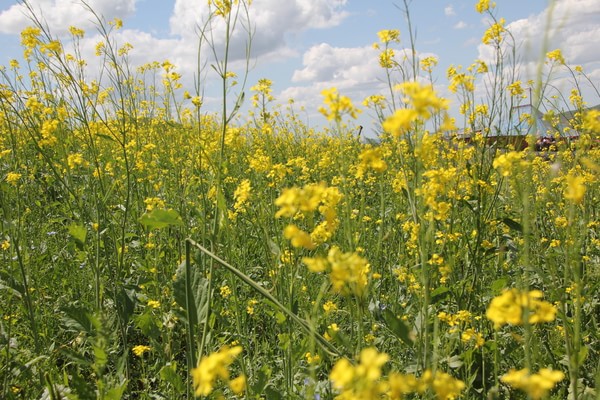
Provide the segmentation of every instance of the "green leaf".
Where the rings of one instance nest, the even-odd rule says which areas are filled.
[[[491,285],[490,287],[494,295],[500,294],[505,287],[506,287],[508,283],[508,279],[504,277],[502,278],[496,279]]]
[[[507,217],[506,217],[502,219],[502,222],[511,229],[522,233],[523,232],[523,228],[521,224],[518,222],[511,219]]]
[[[80,399],[92,399],[97,397],[95,385],[82,376],[79,372],[76,372],[72,374],[71,373],[70,378],[69,387],[74,390],[77,395]]]
[[[11,275],[4,271],[0,271],[0,290],[4,290],[11,291],[17,298],[21,298],[25,291],[24,287],[21,283],[14,279]]]
[[[286,318],[285,314],[280,311],[278,311],[275,313],[275,317],[278,324],[280,325],[286,322]]]
[[[61,319],[64,326],[68,330],[78,332],[84,332],[89,335],[93,334],[95,330],[94,322],[94,318],[87,310],[82,307],[76,306],[69,306],[61,308],[61,310],[65,315]]]
[[[449,287],[441,286],[437,288],[431,293],[431,301],[434,305],[435,304],[441,301],[447,297],[450,291]]]
[[[158,322],[151,312],[146,312],[139,315],[134,318],[136,327],[141,330],[142,334],[149,337],[154,339],[158,339],[160,332]]]
[[[160,370],[159,374],[162,381],[166,382],[172,385],[176,392],[182,393],[185,389],[185,386],[181,378],[177,373],[177,363],[168,363],[167,365],[163,366]]]
[[[409,346],[413,346],[413,341],[410,336],[410,332],[408,327],[403,321],[396,317],[392,311],[386,308],[383,312],[383,317],[389,329],[402,341]]]
[[[68,226],[68,232],[71,237],[75,242],[78,248],[81,249],[84,247],[87,235],[87,231],[85,226],[74,223]]]
[[[135,303],[134,299],[136,295],[131,291],[126,290],[122,286],[116,294],[115,304],[119,316],[126,326],[134,312]]]
[[[194,332],[198,323],[205,323],[208,312],[208,280],[203,277],[201,271],[196,267],[190,266],[188,278],[186,271],[186,263],[182,262],[177,269],[175,279],[173,283],[173,289],[175,301],[185,311],[185,315],[190,328]]]
[[[123,381],[120,385],[116,386],[111,389],[105,394],[104,399],[109,400],[120,400],[122,397],[125,390],[127,386],[127,381]]]
[[[95,358],[95,363],[96,367],[100,369],[104,367],[108,361],[108,356],[104,348],[98,345],[93,345],[93,350]]]
[[[182,226],[183,222],[180,215],[177,211],[171,209],[167,210],[161,209],[155,209],[151,211],[144,214],[140,217],[139,222],[147,228],[150,229],[160,229],[164,228],[168,226]]]

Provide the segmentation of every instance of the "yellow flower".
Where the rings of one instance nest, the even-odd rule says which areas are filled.
[[[554,61],[558,63],[558,64],[565,65],[565,60],[560,49],[556,49],[552,51],[551,51],[546,54],[546,56],[550,61]]]
[[[383,123],[383,127],[384,131],[392,134],[397,137],[408,131],[411,127],[413,123],[418,119],[418,113],[413,109],[400,109],[395,111],[393,115],[387,118]]]
[[[431,73],[432,72],[432,68],[438,64],[438,60],[437,58],[433,56],[423,58],[420,62],[420,68],[425,72]]]
[[[74,169],[78,166],[82,165],[84,162],[83,156],[79,153],[73,153],[68,155],[67,159],[67,163],[70,169]]]
[[[75,37],[80,38],[82,38],[84,35],[85,31],[74,26],[70,26],[69,29],[70,34]]]
[[[391,69],[394,65],[394,60],[395,54],[394,49],[389,48],[384,50],[379,54],[379,63],[382,68]]]
[[[330,377],[334,388],[342,392],[338,398],[351,399],[372,399],[379,398],[384,393],[386,386],[380,380],[382,373],[382,366],[389,360],[389,356],[385,353],[380,353],[374,348],[365,348],[360,353],[358,365],[354,366],[345,358],[338,361],[331,370]]]
[[[150,346],[142,345],[137,345],[132,348],[133,353],[138,357],[142,357],[144,353],[145,353],[151,350],[151,348]]]
[[[219,16],[226,18],[231,12],[232,4],[238,4],[238,0],[208,0],[209,7],[212,6],[215,8],[214,13]]]
[[[518,80],[507,86],[507,90],[511,93],[512,96],[518,96],[523,95],[524,92],[520,80]]]
[[[436,371],[435,374],[428,370],[426,370],[420,379],[421,383],[421,388],[428,387],[432,389],[436,393],[437,399],[446,400],[456,399],[460,394],[460,393],[466,386],[462,381],[454,378],[450,375],[441,371]]]
[[[114,26],[117,30],[122,28],[123,24],[123,22],[120,18],[116,18],[116,16],[111,22],[110,20],[109,25]]]
[[[255,313],[255,308],[254,308],[258,303],[259,302],[255,299],[252,299],[247,302],[246,312],[250,315],[254,315]]]
[[[491,42],[498,43],[502,42],[503,38],[502,35],[506,30],[504,27],[506,21],[503,17],[500,20],[489,27],[484,34],[482,41],[483,44],[490,44]]]
[[[538,290],[528,291],[522,291],[514,288],[509,290],[505,290],[502,294],[494,298],[491,302],[486,313],[486,317],[493,322],[496,329],[506,324],[516,325],[520,325],[524,323],[524,314],[528,314],[528,323],[532,324],[544,322],[550,322],[555,319],[557,310],[552,304],[542,300],[542,292]]]
[[[395,372],[391,372],[388,378],[388,395],[390,399],[401,399],[407,394],[414,392],[422,392],[422,386],[419,381],[414,375],[410,374],[402,374]]]
[[[583,121],[583,129],[591,133],[600,134],[600,110],[590,110],[585,113]]]
[[[308,184],[301,189],[296,187],[285,189],[279,197],[275,201],[275,205],[280,207],[280,209],[275,215],[276,218],[282,217],[294,217],[297,212],[302,212],[302,213],[315,211],[319,206],[325,189],[325,185]]]
[[[506,153],[503,153],[496,157],[493,162],[493,167],[498,170],[502,176],[507,177],[514,173],[515,165],[521,165],[523,162],[524,153],[515,151],[511,151]]]
[[[559,382],[563,380],[565,376],[563,372],[545,368],[541,369],[537,374],[530,374],[529,370],[526,368],[517,371],[512,369],[500,378],[503,382],[515,388],[525,391],[529,397],[535,400],[545,397],[552,388]]]
[[[19,173],[13,172],[9,172],[6,177],[6,182],[14,186],[16,186],[18,182],[22,175]]]
[[[347,114],[356,119],[361,110],[354,107],[349,97],[339,95],[339,94],[336,88],[322,90],[321,94],[324,96],[324,103],[329,108],[321,107],[318,110],[329,120],[340,122],[343,115]]]
[[[467,329],[462,333],[461,338],[462,342],[467,343],[473,342],[475,343],[475,347],[478,348],[484,345],[485,341],[480,333],[476,332],[474,328],[470,328],[468,329]]]
[[[326,314],[330,314],[329,313],[338,309],[337,304],[332,301],[326,301],[328,302],[324,303],[322,307]]]
[[[311,271],[318,272],[329,270],[331,283],[335,292],[346,294],[352,293],[357,296],[363,295],[368,283],[368,274],[370,267],[367,260],[361,257],[356,253],[343,253],[337,246],[333,246],[329,251],[326,258],[321,257],[313,258],[303,258],[303,261]]]
[[[143,200],[146,206],[146,211],[150,212],[156,208],[161,209],[165,208],[166,204],[165,201],[159,198],[155,197],[150,197]]]
[[[387,168],[387,163],[383,160],[383,156],[381,147],[372,148],[368,147],[363,150],[359,156],[359,160],[360,162],[357,168],[356,176],[359,180],[364,176],[365,172],[370,169],[380,173],[385,171]]]
[[[574,203],[579,204],[582,202],[586,191],[585,181],[585,177],[575,175],[570,172],[566,177],[566,187],[564,191],[564,195],[565,199],[570,200]]]
[[[353,381],[354,377],[354,367],[347,359],[343,358],[336,363],[332,369],[330,375],[330,379],[332,380],[334,388],[342,389],[346,387]]]
[[[319,355],[318,354],[314,354],[314,355],[309,352],[307,352],[306,354],[305,352],[305,357],[309,365],[310,364],[317,364],[319,363],[321,359]]]
[[[490,6],[490,4],[489,0],[479,0],[475,7],[475,8],[478,13],[482,13],[489,10],[490,8],[494,8],[496,5],[494,1]]]
[[[224,345],[220,350],[209,355],[201,358],[196,368],[192,369],[191,373],[193,382],[194,391],[196,396],[207,396],[212,392],[216,383],[217,379],[229,381],[229,368],[235,359],[242,351],[242,346],[237,346],[230,348]]]
[[[149,300],[147,303],[148,307],[153,308],[155,309],[160,307],[160,302],[155,300]]]
[[[241,396],[245,390],[246,386],[246,379],[245,375],[241,375],[229,381],[229,386],[233,393],[239,396]]]
[[[233,206],[234,210],[235,210],[234,215],[236,215],[239,213],[246,213],[246,206],[250,197],[252,187],[249,179],[243,179],[240,183],[234,192],[234,196],[235,202]]]
[[[382,30],[377,33],[377,34],[379,38],[382,43],[399,42],[400,42],[400,34],[399,30]]]
[[[438,399],[456,399],[460,394],[460,392],[467,386],[460,380],[455,379],[448,374],[438,372],[435,379],[433,383],[433,388],[436,394]]]
[[[229,286],[225,285],[220,287],[220,295],[224,298],[228,298],[231,294],[232,292]]]
[[[295,225],[292,224],[287,226],[284,230],[284,237],[291,241],[292,246],[298,248],[305,248],[310,250],[315,249],[316,245],[309,234],[300,229]]]
[[[0,248],[5,251],[9,249],[10,247],[10,242],[7,238],[7,240],[5,240],[0,244]]]

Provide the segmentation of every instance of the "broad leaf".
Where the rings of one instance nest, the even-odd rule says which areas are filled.
[[[168,226],[182,226],[183,222],[180,215],[177,211],[171,209],[167,210],[161,209],[155,209],[151,211],[144,214],[140,217],[139,222],[147,228],[150,229],[160,229],[164,228]]]

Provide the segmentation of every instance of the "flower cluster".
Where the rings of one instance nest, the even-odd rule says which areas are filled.
[[[212,392],[218,379],[228,382],[231,389],[235,392],[240,393],[244,390],[245,384],[245,378],[242,374],[237,378],[230,380],[230,375],[229,368],[236,358],[242,351],[242,346],[237,346],[233,347],[224,346],[220,350],[202,358],[199,362],[196,368],[192,369],[191,373],[193,382],[195,396],[207,396]]]
[[[331,283],[335,292],[346,294],[352,293],[357,296],[363,295],[368,284],[368,275],[370,268],[368,261],[354,252],[346,253],[342,252],[336,245],[328,251],[327,257],[303,258],[303,262],[311,272],[329,272]]]
[[[297,226],[293,224],[288,225],[284,231],[284,236],[291,241],[294,247],[303,247],[309,249],[313,249],[319,244],[323,243],[331,237],[339,224],[336,209],[337,205],[343,196],[336,187],[328,187],[323,184],[309,184],[300,189],[296,187],[285,189],[280,196],[276,199],[275,204],[281,208],[275,215],[277,218],[282,217],[292,218],[298,220],[311,216],[317,211],[324,219],[316,225],[310,234],[304,231]]]
[[[349,97],[345,96],[339,94],[336,88],[322,90],[321,94],[324,96],[324,102],[327,107],[320,107],[319,110],[328,120],[337,122],[338,124],[341,120],[343,115],[347,114],[356,119],[361,110],[360,110],[353,106],[352,102]]]
[[[390,373],[386,380],[382,375],[382,367],[389,361],[389,356],[385,353],[380,353],[374,348],[366,348],[361,351],[358,365],[353,365],[346,359],[339,360],[334,366],[330,374],[330,378],[335,389],[341,393],[335,399],[346,400],[364,400],[385,398],[399,400],[412,393],[423,394],[429,390],[435,394],[437,399],[444,400],[449,400],[457,398],[467,385],[444,372],[427,370],[420,377],[410,374],[403,374],[395,372]]]
[[[496,329],[506,324],[517,325],[522,325],[525,321],[526,317],[528,324],[533,324],[553,321],[556,316],[557,310],[552,304],[542,300],[543,294],[540,290],[522,291],[514,288],[509,290],[505,290],[502,294],[496,297],[492,300],[486,313],[487,318],[493,322]]]
[[[518,370],[511,370],[501,377],[501,381],[513,387],[524,391],[532,399],[536,400],[545,397],[552,388],[559,382],[563,380],[565,376],[563,372],[546,368],[539,369],[539,373],[531,374],[528,368]]]

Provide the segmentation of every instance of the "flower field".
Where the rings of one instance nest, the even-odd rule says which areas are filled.
[[[545,69],[569,75],[574,87],[561,104],[545,103],[545,83],[552,76],[540,74],[539,81],[520,82],[511,50],[515,44],[493,4],[480,0],[474,7],[492,21],[481,41],[495,50],[496,62],[475,61],[470,67],[448,66],[446,85],[460,102],[461,122],[450,116],[449,101],[436,93],[430,72],[438,67],[436,58],[401,58],[398,30],[374,32],[390,92],[371,95],[359,106],[334,88],[324,91],[321,112],[330,124],[320,132],[305,125],[292,104],[276,107],[269,78],[248,85],[249,111],[241,107],[244,90],[231,90],[248,72],[229,70],[226,50],[214,48],[208,35],[199,38],[220,57],[213,66],[222,84],[222,111],[205,111],[200,78],[195,89],[184,88],[176,66],[166,60],[138,67],[129,63],[130,45],[112,39],[122,22],[98,19],[100,75],[90,74],[77,43],[87,34],[71,26],[67,45],[55,38],[39,19],[22,33],[23,60],[0,68],[0,399],[166,399],[197,398],[302,399],[600,399],[600,147],[600,111],[587,106],[600,102],[600,97],[583,100],[579,86],[593,82],[580,67],[569,65],[558,49],[539,61]],[[515,108],[528,103],[540,108],[549,130],[540,134],[557,139],[545,149],[490,145],[489,137],[511,129]],[[243,30],[249,4],[244,1],[212,0],[210,24],[221,24],[228,33]],[[354,120],[360,111],[372,113],[379,131],[376,141],[358,137]],[[523,114],[517,119],[530,126],[527,143],[536,143],[535,115]],[[482,101],[478,88],[489,96]]]

